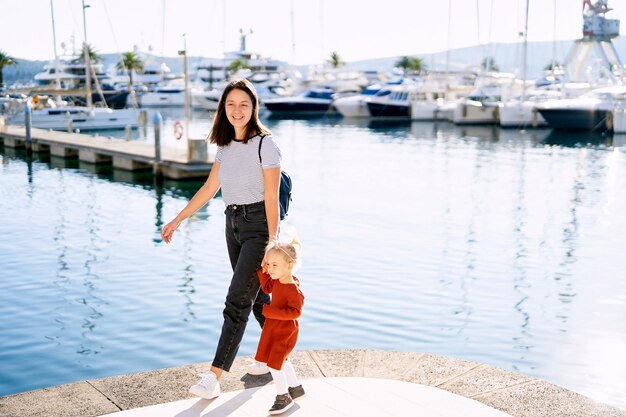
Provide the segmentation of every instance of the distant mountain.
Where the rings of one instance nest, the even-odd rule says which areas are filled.
[[[512,72],[521,75],[521,65],[522,43],[495,43],[494,44],[454,49],[449,51],[449,69],[464,69],[468,67],[480,65],[481,58],[493,57],[500,70],[506,72]],[[552,62],[553,49],[556,49],[556,62],[563,62],[573,43],[572,40],[555,42],[548,41],[528,43],[528,79],[535,79],[541,77],[544,68]],[[24,83],[32,81],[34,75],[42,70],[47,61],[33,61],[18,59],[18,65],[4,68],[4,79],[7,84],[19,82]],[[346,65],[351,69],[391,71],[400,57],[395,56],[350,62]],[[425,54],[416,53],[412,55],[423,59],[427,69],[436,70],[444,70],[446,66],[446,50],[437,53]],[[173,73],[182,73],[183,69],[182,59],[178,57],[156,58],[157,63],[165,62],[171,69]],[[626,57],[626,36],[621,36],[613,41],[619,56]],[[102,54],[105,68],[116,64],[119,59],[119,54]],[[191,71],[205,57],[189,57],[189,67]],[[298,66],[303,69],[308,66]]]
[[[504,72],[518,73],[521,77],[522,55],[522,43],[496,43],[494,44],[454,49],[449,51],[449,69],[464,69],[470,66],[479,66],[483,57],[493,57],[500,70]],[[556,61],[562,63],[573,44],[572,40],[554,42],[549,41],[539,42],[528,42],[528,79],[536,79],[541,77],[545,67],[552,62],[554,48],[556,52]],[[350,68],[361,70],[374,70],[391,71],[400,57],[392,57],[355,61],[348,64]],[[446,51],[436,53],[412,55],[423,59],[427,69],[436,70],[444,70],[446,66]],[[626,37],[622,36],[612,41],[623,64],[626,57]]]

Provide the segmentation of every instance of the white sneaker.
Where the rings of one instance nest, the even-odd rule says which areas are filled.
[[[198,383],[190,387],[189,392],[197,396],[207,399],[211,399],[216,397],[221,394],[221,390],[219,382],[213,372],[200,373],[201,380]]]
[[[256,361],[247,367],[247,374],[253,375],[254,376],[258,376],[266,374],[270,372],[270,368],[266,365],[262,363]]]

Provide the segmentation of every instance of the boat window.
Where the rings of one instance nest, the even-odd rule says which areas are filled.
[[[332,96],[333,92],[329,90],[330,91],[321,91],[311,90],[304,96],[307,97],[311,98],[328,99],[332,99]]]
[[[49,110],[48,113],[50,115],[68,114],[76,114],[81,113],[81,111],[75,110],[67,110],[62,109],[58,110]]]
[[[375,85],[366,88],[362,90],[361,94],[364,95],[375,95],[380,91],[381,87],[377,85]]]
[[[376,93],[375,96],[380,97],[387,96],[391,94],[391,90],[385,89],[383,89]]]

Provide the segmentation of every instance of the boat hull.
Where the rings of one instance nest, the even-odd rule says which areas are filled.
[[[342,100],[342,99],[335,101],[334,105],[336,109],[342,116],[351,118],[354,117],[369,117],[370,113],[365,100],[361,98],[357,100]]]
[[[408,103],[401,104],[395,103],[379,103],[369,101],[367,105],[369,112],[373,117],[410,117],[410,109]]]
[[[276,102],[269,100],[265,100],[265,108],[274,114],[323,114],[329,112],[331,108],[330,106],[330,102],[325,103],[319,102],[310,102],[310,103],[290,101],[284,101]]]
[[[476,105],[465,103],[459,103],[456,108],[454,114],[454,124],[499,124],[499,108],[497,104],[480,105]]]
[[[66,112],[62,110],[49,110],[33,111],[32,116],[32,127],[36,128],[58,130],[66,131],[70,126],[72,130],[78,129],[82,131],[93,130],[123,129],[127,127],[133,128],[138,126],[137,115],[135,111],[128,109],[127,110],[101,111],[96,112],[84,111],[76,111]]]
[[[129,93],[128,91],[116,91],[114,92],[106,90],[103,93],[106,103],[106,107],[114,109],[121,109],[126,108],[128,99]],[[86,105],[86,101],[84,96],[69,96],[63,98],[68,100],[78,105],[82,106]],[[95,105],[100,105],[102,102],[102,96],[98,93],[92,93],[92,103]]]
[[[504,106],[500,108],[500,127],[513,128],[542,127],[547,126],[547,122],[545,120],[537,110],[530,106],[511,105],[511,106],[505,104]]]
[[[603,131],[608,129],[606,123],[607,111],[600,109],[563,109],[551,108],[549,109],[538,109],[541,115],[546,121],[549,127],[559,130],[576,130]]]
[[[149,107],[172,106],[184,106],[185,100],[185,96],[184,92],[152,92],[143,94],[140,98],[140,103],[141,107]]]
[[[412,120],[427,121],[434,120],[443,119],[443,115],[439,115],[438,106],[436,102],[412,102],[410,107]]]

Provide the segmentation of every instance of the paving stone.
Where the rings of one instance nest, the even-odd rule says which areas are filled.
[[[192,366],[183,366],[133,374],[98,379],[87,381],[123,410],[193,397],[188,391],[189,386],[197,382],[196,374]]]
[[[43,416],[66,417],[90,417],[120,411],[120,407],[117,407],[88,382],[75,383],[57,386],[8,396],[0,397],[0,416],[13,417],[39,417]]]
[[[366,351],[363,349],[358,349],[354,350],[314,350],[309,353],[325,377],[358,376],[363,376],[363,361]]]
[[[512,386],[531,381],[532,378],[498,368],[486,365],[480,365],[467,372],[453,378],[442,384],[438,385],[438,387],[454,393],[460,395],[471,398],[480,394]]]
[[[425,354],[412,352],[399,352],[379,350],[366,350],[363,361],[363,377],[370,377],[392,379],[403,379],[402,377],[416,368],[417,364]]]
[[[608,405],[597,402],[587,397],[543,381],[533,380],[532,382],[476,396],[472,398],[492,407],[505,412],[515,417],[626,417],[626,411],[618,409]]]
[[[296,350],[291,354],[289,358],[296,372],[298,379],[302,380],[306,379],[319,378],[325,377],[320,369],[317,364],[313,359],[309,351],[300,351]]]
[[[446,382],[451,379],[469,371],[474,368],[480,366],[480,363],[476,362],[428,354],[424,354],[419,360],[413,369],[408,370],[403,376],[403,379],[410,382],[433,386],[438,386]]]

